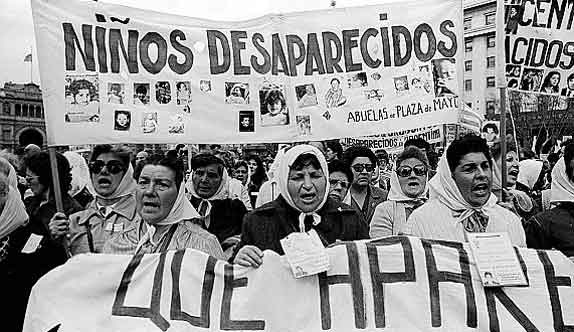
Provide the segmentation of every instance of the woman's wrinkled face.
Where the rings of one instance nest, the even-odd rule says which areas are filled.
[[[402,161],[396,172],[397,172],[399,183],[402,191],[407,197],[415,198],[423,193],[427,182],[427,168],[421,160],[414,158],[409,158],[403,161]]]
[[[176,201],[178,194],[178,189],[175,180],[175,172],[171,169],[165,166],[157,165],[145,165],[138,179],[138,184],[136,192],[136,207],[139,214],[146,223],[153,225],[163,220],[167,217]]]
[[[304,165],[300,170],[292,169],[289,172],[288,181],[287,185],[289,194],[291,197],[295,205],[303,212],[311,212],[315,211],[322,201],[326,194],[327,180],[325,173],[320,169],[315,168],[312,164]]]
[[[26,172],[26,179],[29,186],[31,190],[35,196],[39,196],[43,194],[48,188],[39,182],[39,176],[35,173],[29,169],[27,169]]]
[[[463,198],[471,205],[475,207],[483,206],[488,200],[491,194],[492,175],[492,171],[490,163],[484,154],[480,152],[471,152],[462,157],[454,171],[452,172],[452,176]]]
[[[517,152],[513,151],[509,151],[506,156],[507,174],[507,186],[509,187],[513,187],[516,183],[519,172],[519,160]]]
[[[349,179],[345,173],[338,171],[336,171],[329,174],[329,184],[330,182],[329,196],[334,199],[339,201],[343,201],[347,194],[349,189],[350,185]]]
[[[258,165],[256,161],[253,159],[249,160],[248,160],[249,174],[249,175],[253,175],[257,169]]]
[[[215,164],[211,164],[206,166],[195,169],[192,176],[192,181],[196,192],[198,196],[202,198],[207,199],[211,197],[216,194],[218,190],[222,180],[222,175],[220,175],[220,170],[219,165]]]
[[[248,169],[244,166],[240,166],[236,168],[234,172],[234,177],[245,185],[247,180],[248,174]]]

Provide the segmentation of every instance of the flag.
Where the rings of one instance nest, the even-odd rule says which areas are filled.
[[[26,55],[24,59],[24,62],[32,62],[32,55],[31,53],[27,55]]]

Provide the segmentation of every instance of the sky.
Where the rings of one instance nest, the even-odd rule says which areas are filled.
[[[332,0],[158,0],[106,0],[104,2],[199,18],[228,21],[245,20],[269,14],[321,9],[328,9]],[[30,82],[30,63],[23,61],[26,55],[32,52],[33,59],[32,66],[32,79],[36,84],[40,83],[31,10],[30,0],[0,0],[0,87],[9,80],[18,83],[25,83]],[[337,0],[337,8],[381,3],[386,1],[377,0]]]

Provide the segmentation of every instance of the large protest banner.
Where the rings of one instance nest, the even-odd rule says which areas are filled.
[[[92,1],[32,0],[32,6],[46,115],[48,145],[112,142],[152,143],[251,143],[325,139],[374,134],[431,125],[456,122],[460,101],[458,96],[462,65],[462,5],[460,0],[403,0],[375,6],[335,9],[267,16],[243,22],[219,22],[166,14]]]
[[[59,326],[58,332],[79,331],[285,331],[402,331],[518,331],[574,331],[574,264],[559,252],[516,249],[517,254],[529,283],[528,287],[483,288],[468,244],[403,237],[390,237],[367,241],[342,243],[327,249],[331,267],[326,273],[296,280],[284,259],[271,251],[265,251],[262,265],[259,269],[244,268],[216,260],[198,251],[191,250],[141,256],[82,255],[49,273],[36,284],[32,291],[23,332],[43,332]]]
[[[499,47],[500,59],[504,59],[499,68],[499,86],[508,88],[513,99],[518,100],[510,106],[518,108],[518,112],[529,112],[544,111],[562,110],[567,108],[568,104],[567,98],[574,98],[574,26],[574,3],[570,0],[537,1],[531,0],[502,0],[498,2],[498,12],[504,19],[504,24],[497,25],[497,33],[504,41],[504,47]]]

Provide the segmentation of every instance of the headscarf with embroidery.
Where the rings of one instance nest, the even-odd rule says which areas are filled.
[[[98,193],[95,189],[91,180],[88,184],[88,190],[92,193],[94,193],[96,197],[102,199],[107,200],[111,200],[129,195],[135,193],[136,186],[137,186],[136,182],[133,177],[134,172],[133,168],[130,163],[120,183],[116,189],[111,195],[107,196],[103,196]]]
[[[286,151],[279,165],[277,174],[276,175],[277,182],[282,196],[289,205],[300,213],[298,221],[299,223],[299,228],[301,232],[305,232],[305,216],[313,216],[313,225],[317,225],[321,222],[321,218],[317,211],[321,209],[327,200],[329,190],[328,169],[326,159],[319,149],[309,145],[298,145]],[[296,206],[293,199],[289,193],[288,186],[290,170],[297,158],[304,154],[310,154],[316,157],[319,162],[320,166],[325,178],[326,186],[324,197],[321,198],[320,204],[316,207],[314,211],[307,212],[303,212],[300,208]]]
[[[155,243],[153,239],[158,226],[165,226],[177,224],[182,221],[200,217],[199,214],[186,197],[184,185],[182,182],[178,191],[178,195],[169,213],[163,220],[152,225],[146,224],[147,230],[143,237],[140,240],[137,246],[136,252],[138,252],[142,246],[149,242],[155,247],[159,243]]]
[[[517,181],[518,182],[526,186],[531,190],[533,189],[540,176],[543,166],[543,162],[538,160],[529,159],[520,161],[520,170]]]
[[[66,157],[70,164],[72,177],[71,188],[68,193],[73,197],[74,196],[88,186],[90,179],[90,174],[88,166],[86,161],[80,154],[71,151],[67,151],[62,154]]]
[[[565,162],[563,156],[556,164],[552,172],[552,180],[550,198],[550,203],[567,202],[574,202],[574,184],[569,178],[567,174]]]
[[[436,199],[453,211],[453,216],[461,223],[467,232],[485,232],[488,224],[488,210],[496,206],[497,199],[495,195],[491,193],[489,198],[483,206],[477,207],[473,206],[465,200],[453,178],[447,162],[445,154],[440,160],[438,164],[437,173],[429,182],[430,199]]]

